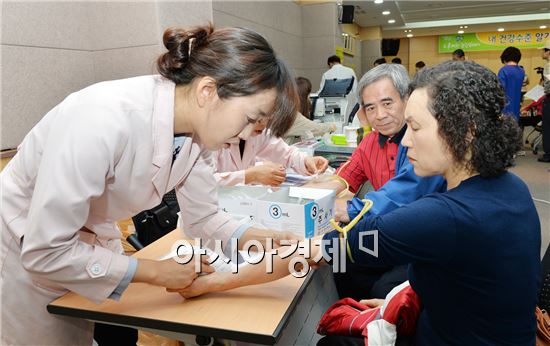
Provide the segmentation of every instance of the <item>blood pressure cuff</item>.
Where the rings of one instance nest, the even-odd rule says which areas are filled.
[[[364,202],[360,199],[356,197],[354,197],[354,198],[348,201],[347,202],[347,210],[349,217],[350,220],[352,220],[360,213],[364,206]]]

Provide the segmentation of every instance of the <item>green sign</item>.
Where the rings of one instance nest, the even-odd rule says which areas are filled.
[[[509,46],[513,46],[519,48],[539,48],[543,47],[545,42],[550,40],[550,30],[524,30],[526,31],[502,32],[496,32],[474,33],[447,35],[439,35],[439,45],[438,49],[439,53],[451,53],[457,49],[462,49],[466,51],[477,51],[502,50]]]

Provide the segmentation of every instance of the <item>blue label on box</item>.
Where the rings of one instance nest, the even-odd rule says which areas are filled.
[[[319,212],[319,207],[317,203],[312,202],[305,205],[304,208],[305,234],[306,238],[311,238],[314,236],[315,232],[315,221]]]

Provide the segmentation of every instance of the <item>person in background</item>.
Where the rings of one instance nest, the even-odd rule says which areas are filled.
[[[401,144],[401,139],[407,128],[404,118],[408,95],[409,77],[404,67],[398,64],[382,64],[368,71],[359,81],[359,96],[361,106],[357,116],[366,119],[373,129],[360,143],[348,161],[340,166],[333,181],[312,185],[314,187],[335,189],[338,194],[347,190],[351,191],[337,200],[335,206],[336,221],[348,222],[358,215],[363,206],[359,199],[351,199],[364,183],[370,182],[375,190],[359,197],[373,200],[373,206],[362,218],[369,218],[385,214],[401,206],[412,202],[424,195],[445,189],[445,181],[440,177],[419,178],[413,171],[413,167],[407,158],[407,151]],[[341,297],[352,297],[358,299],[366,297],[383,297],[395,286],[406,280],[406,267],[402,266],[392,267],[362,268],[358,266],[350,265],[346,273],[335,273],[334,278],[338,292]]]
[[[550,79],[550,40],[548,40],[541,49],[541,56],[543,60],[546,60],[546,63],[543,68],[543,81],[549,81]]]
[[[375,67],[379,65],[387,63],[386,59],[384,58],[379,58],[374,61],[373,66]]]
[[[314,120],[314,116],[312,113],[312,104],[309,95],[311,94],[312,86],[310,80],[304,77],[298,77],[294,80],[296,81],[298,95],[300,102],[299,108],[299,112],[308,119]]]
[[[549,39],[541,49],[541,55],[542,59],[547,60],[543,70],[542,82],[544,89],[546,97],[543,104],[542,113],[542,124],[543,128],[542,135],[543,149],[544,153],[538,160],[539,162],[550,163],[550,41]]]
[[[320,87],[318,93],[322,92],[326,80],[341,79],[345,79],[354,78],[353,86],[350,94],[355,94],[357,86],[357,78],[354,70],[341,64],[341,60],[339,56],[334,55],[327,58],[327,63],[329,70],[324,73],[321,80]]]
[[[322,91],[325,85],[325,80],[335,80],[333,79],[343,80],[353,78],[352,88],[346,97],[347,105],[345,109],[341,109],[340,112],[346,119],[349,117],[354,105],[357,103],[356,97],[357,83],[357,78],[354,70],[341,64],[341,60],[339,56],[334,55],[327,58],[327,63],[330,69],[324,73],[321,80],[320,87],[318,94]]]
[[[164,194],[175,188],[182,215],[183,227],[188,237],[202,237],[205,243],[220,240],[226,245],[232,237],[265,241],[265,237],[275,237],[276,241],[285,235],[278,232],[241,225],[225,213],[218,210],[210,151],[251,136],[257,123],[268,119],[268,126],[275,135],[282,135],[290,126],[297,110],[295,84],[286,66],[262,36],[248,29],[226,28],[214,31],[211,25],[189,29],[172,28],[164,32],[163,41],[167,51],[156,60],[160,75],[138,77],[95,84],[72,94],[46,114],[25,137],[16,154],[0,174],[1,206],[0,213],[1,243],[0,274],[2,298],[0,345],[91,345],[93,324],[89,321],[49,314],[45,308],[48,303],[70,291],[97,303],[110,299],[118,300],[130,282],[141,282],[173,289],[187,287],[197,276],[193,263],[182,265],[173,260],[155,260],[139,259],[123,255],[115,220],[127,219],[139,211],[158,205]],[[208,273],[213,269],[205,264],[202,269]]]
[[[466,60],[465,53],[462,49],[456,49],[452,54],[452,60],[455,61],[464,61]]]
[[[507,114],[513,117],[518,123],[519,121],[521,104],[521,90],[525,75],[525,72],[518,64],[521,59],[521,51],[515,47],[507,47],[502,53],[500,57],[501,61],[504,65],[498,72],[498,79],[505,93],[506,99],[506,105],[503,110],[503,114]]]
[[[527,88],[527,87],[530,83],[530,81],[526,72],[525,75],[524,79],[522,83],[522,97],[528,91]],[[524,66],[520,65],[520,69],[521,67],[525,72],[525,70]],[[522,100],[523,102],[523,99]]]
[[[535,310],[541,274],[540,259],[541,233],[539,217],[527,186],[519,177],[507,171],[521,145],[521,131],[513,119],[502,115],[505,97],[495,74],[483,66],[470,62],[455,62],[449,61],[424,70],[414,78],[405,114],[408,127],[402,142],[417,174],[423,176],[443,175],[448,183],[448,191],[427,195],[414,202],[381,216],[363,219],[348,232],[346,237],[336,231],[321,236],[325,242],[320,247],[312,247],[310,259],[320,255],[329,262],[343,250],[348,260],[367,265],[396,265],[409,263],[409,282],[423,304],[417,324],[414,345],[535,345],[536,334]],[[273,256],[273,274],[266,274],[263,265],[246,266],[236,275],[229,273],[214,273],[202,276],[180,292],[185,298],[275,280],[289,274],[288,264],[302,256],[297,254],[282,259],[280,253]],[[342,338],[334,336],[327,345],[365,345],[364,338]],[[362,232],[374,230],[378,233],[377,256],[360,249],[360,245],[373,250],[373,237],[361,237]],[[372,307],[381,305],[380,299],[362,302]]]
[[[309,119],[308,115],[310,115],[311,103],[309,99],[309,94],[311,93],[312,87],[311,82],[306,77],[297,77],[296,82],[300,104],[300,113],[298,113],[291,128],[285,133],[284,138],[285,142],[290,145],[308,138],[308,136],[318,137],[322,136],[326,133],[333,133],[336,129],[336,123],[323,123],[315,122]]]
[[[237,184],[259,184],[271,186],[277,186],[284,182],[287,168],[303,175],[311,175],[324,172],[328,166],[328,160],[320,156],[312,157],[285,143],[282,138],[274,136],[266,127],[269,119],[264,119],[254,124],[253,132],[248,138],[233,142],[228,146],[214,152],[215,179],[220,186],[233,186]]]
[[[417,73],[423,68],[426,66],[424,62],[422,61],[418,61],[415,65],[415,73]]]
[[[398,64],[402,64],[402,62],[401,58],[397,57],[393,58],[391,61],[391,63]]]

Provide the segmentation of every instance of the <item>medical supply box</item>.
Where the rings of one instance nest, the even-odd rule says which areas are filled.
[[[286,187],[274,188],[259,186],[235,186],[233,187],[220,187],[218,191],[219,195],[219,209],[229,213],[236,217],[248,217],[254,221],[270,229],[295,232],[308,238],[333,230],[329,221],[334,215],[335,192],[333,190],[298,187]]]

